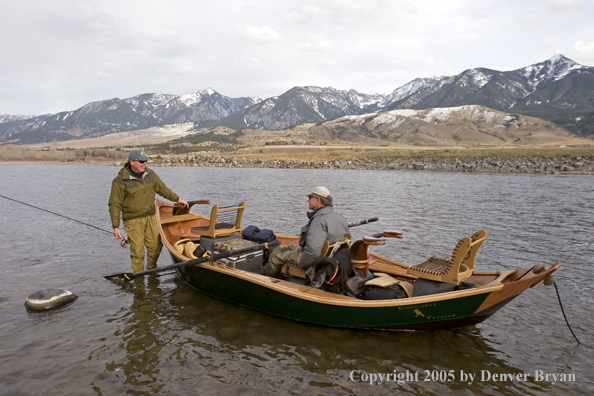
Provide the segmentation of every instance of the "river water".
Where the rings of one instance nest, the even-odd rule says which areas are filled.
[[[594,393],[593,287],[587,271],[594,265],[594,177],[586,176],[481,174],[401,171],[245,169],[222,168],[154,168],[167,185],[186,200],[208,199],[220,205],[247,202],[243,225],[256,225],[283,234],[296,234],[306,220],[308,188],[325,184],[335,197],[335,208],[351,221],[377,216],[380,222],[351,229],[355,238],[389,229],[403,230],[404,240],[392,240],[375,250],[405,263],[421,263],[428,255],[449,256],[458,240],[484,227],[489,234],[477,258],[477,269],[505,270],[562,262],[557,283],[568,319],[582,344],[578,345],[564,322],[554,288],[538,284],[482,324],[461,329],[424,332],[354,331],[313,326],[275,317],[201,295],[171,275],[151,278],[125,285],[106,280],[102,275],[130,271],[129,253],[111,236],[107,200],[118,167],[106,166],[0,164],[0,194],[99,227],[108,233],[1,198],[0,272],[3,279],[0,295],[0,395],[156,395],[265,395],[269,394],[372,395],[390,394],[431,395],[585,395]],[[48,287],[67,289],[80,296],[74,303],[48,312],[28,312],[23,303],[30,293]],[[158,266],[171,264],[164,250]],[[197,212],[208,215],[211,207],[195,207]]]

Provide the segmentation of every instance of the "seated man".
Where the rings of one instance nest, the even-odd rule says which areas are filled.
[[[315,260],[319,258],[325,241],[327,240],[331,243],[335,243],[343,240],[349,232],[347,220],[340,214],[334,211],[332,204],[333,200],[328,189],[321,186],[317,186],[307,195],[309,198],[309,208],[313,211],[307,213],[309,220],[308,224],[301,229],[299,244],[290,244],[275,249],[271,254],[266,267],[266,276],[278,277],[281,267],[286,263],[296,264],[309,271]]]

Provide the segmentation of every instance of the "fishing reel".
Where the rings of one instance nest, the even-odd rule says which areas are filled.
[[[129,245],[131,240],[130,237],[125,237],[120,243],[121,247],[123,248],[127,248]]]

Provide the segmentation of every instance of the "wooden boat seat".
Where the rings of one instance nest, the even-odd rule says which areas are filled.
[[[367,277],[369,267],[376,262],[371,260],[368,251],[368,247],[371,245],[385,245],[385,238],[363,237],[364,239],[358,240],[351,245],[349,253],[351,261],[353,268],[360,271],[363,278]]]
[[[328,255],[333,251],[336,253],[336,251],[343,245],[347,246],[345,247],[350,247],[352,240],[352,236],[351,234],[347,234],[344,239],[333,244],[332,244],[327,240],[325,241],[321,251],[320,257],[331,257],[335,254]]]
[[[227,236],[242,231],[241,224],[243,213],[245,209],[245,203],[241,202],[238,206],[223,207],[219,208],[218,205],[214,205],[211,211],[210,221],[208,225],[192,227],[191,232],[198,235],[214,238],[216,237]]]
[[[475,267],[475,259],[479,248],[484,242],[486,238],[486,230],[480,230],[472,237],[465,237],[460,240],[453,251],[452,258],[448,260],[443,258],[431,256],[424,263],[408,268],[407,271],[408,275],[415,276],[419,278],[458,285],[462,281],[466,280],[474,273]]]
[[[471,245],[469,250],[462,263],[462,264],[467,266],[469,268],[474,272],[475,268],[475,260],[479,249],[482,245],[486,239],[487,234],[486,230],[479,230],[472,236],[471,241]]]
[[[289,263],[285,263],[281,268],[281,273],[285,275],[296,277],[302,279],[307,279],[306,270],[298,265]],[[328,255],[336,245],[336,249],[340,248],[341,245],[345,245],[350,247],[350,245],[352,238],[351,234],[347,234],[347,236],[341,241],[331,244],[327,239],[324,243],[321,253],[320,257],[328,257]]]

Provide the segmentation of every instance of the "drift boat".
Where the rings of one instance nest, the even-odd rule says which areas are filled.
[[[408,297],[379,300],[366,300],[348,295],[333,293],[310,286],[295,268],[288,266],[282,270],[287,273],[287,279],[277,279],[263,275],[261,259],[252,254],[232,260],[217,260],[179,266],[175,269],[180,279],[199,292],[246,307],[293,320],[320,325],[345,328],[389,330],[427,330],[469,326],[482,322],[529,288],[541,282],[552,283],[555,279],[550,275],[562,266],[558,262],[546,268],[541,265],[528,269],[497,271],[475,271],[474,261],[478,250],[486,238],[486,232],[482,230],[471,237],[465,237],[457,244],[451,259],[431,257],[424,263],[413,266],[382,256],[369,250],[369,246],[384,244],[386,237],[394,236],[393,232],[386,232],[354,242],[350,245],[350,257],[356,271],[369,279],[385,281],[392,285],[397,284],[405,290]],[[220,208],[214,204],[209,218],[177,206],[157,200],[157,214],[162,240],[175,265],[196,259],[195,254],[222,249],[229,240],[241,248],[242,237],[241,218],[246,205],[242,203],[234,207]],[[297,242],[298,237],[276,234],[282,245]]]

